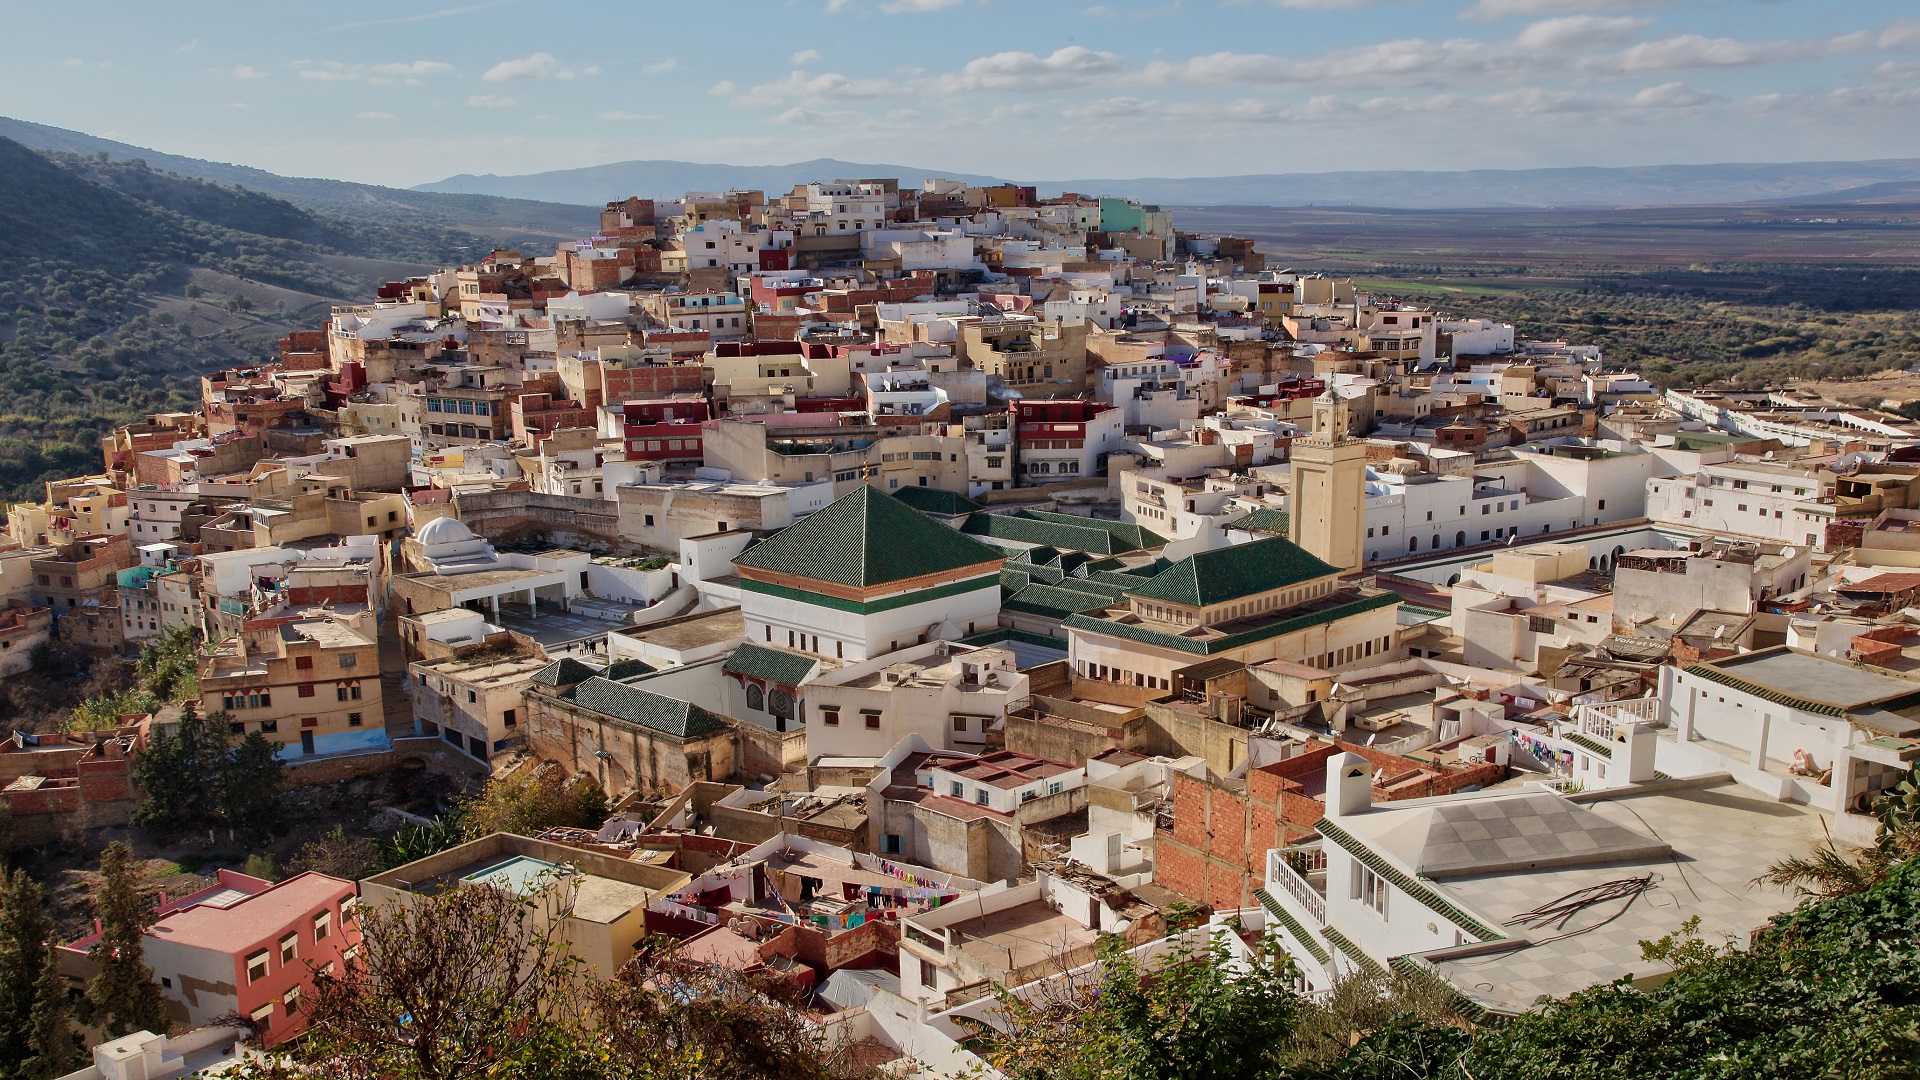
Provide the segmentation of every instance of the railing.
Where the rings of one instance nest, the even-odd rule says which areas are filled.
[[[947,949],[947,941],[942,937],[938,937],[909,921],[902,924],[904,933],[907,939],[913,941],[944,955]]]
[[[1324,896],[1293,868],[1287,857],[1288,849],[1276,849],[1269,852],[1268,865],[1268,879],[1284,891],[1303,907],[1321,927],[1326,925],[1326,904]],[[1324,852],[1316,852],[1320,860],[1319,869],[1324,871]]]
[[[1640,723],[1657,726],[1661,721],[1661,700],[1657,697],[1645,697],[1636,699],[1583,705],[1578,708],[1578,729],[1584,734],[1604,739],[1611,739],[1616,725]]]

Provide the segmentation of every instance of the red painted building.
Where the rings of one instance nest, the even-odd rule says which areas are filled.
[[[266,1045],[275,1045],[297,1035],[304,1027],[303,1001],[310,1007],[316,971],[338,970],[357,956],[359,933],[350,902],[357,894],[354,882],[306,871],[277,883],[221,869],[216,885],[173,901],[161,893],[156,922],[142,935],[145,959],[161,983],[171,1017],[182,1026],[198,1026],[234,1012],[259,1024]],[[58,950],[60,969],[71,985],[90,976],[97,964],[86,953],[100,936],[96,932]]]
[[[702,424],[710,417],[707,402],[698,395],[687,394],[669,397],[628,401],[620,405],[625,417],[623,435],[629,460],[698,463],[702,461]]]

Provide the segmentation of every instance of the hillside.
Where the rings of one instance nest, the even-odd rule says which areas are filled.
[[[274,341],[290,329],[317,326],[331,303],[364,299],[380,282],[484,251],[487,240],[444,228],[351,221],[312,213],[275,198],[158,172],[136,164],[43,155],[0,138],[0,402],[0,496],[34,495],[42,477],[98,471],[97,436],[113,424],[187,403],[195,389],[192,373],[270,357]]]
[[[153,169],[230,187],[236,185],[279,198],[307,211],[356,221],[460,229],[512,243],[545,242],[588,234],[597,229],[597,211],[592,208],[526,200],[409,191],[329,179],[285,177],[259,169],[175,155],[72,131],[0,116],[0,135],[31,149],[93,157],[104,153],[111,162],[143,161]]]

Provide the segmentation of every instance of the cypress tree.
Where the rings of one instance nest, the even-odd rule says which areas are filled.
[[[49,1080],[74,1072],[86,1064],[87,1057],[74,1030],[65,981],[59,971],[53,943],[50,939],[44,947],[44,961],[28,1028],[28,1044],[31,1054],[16,1071],[17,1080]]]
[[[40,979],[44,944],[53,929],[43,910],[40,887],[21,870],[17,869],[0,877],[0,1075],[10,1075],[31,1055],[30,1022]]]
[[[140,886],[139,871],[126,844],[116,841],[104,851],[100,871],[103,880],[93,900],[102,933],[90,952],[99,964],[99,971],[86,988],[93,1020],[112,1039],[140,1030],[165,1033],[170,1025],[164,995],[151,969],[144,962],[142,934],[153,923],[154,913]]]

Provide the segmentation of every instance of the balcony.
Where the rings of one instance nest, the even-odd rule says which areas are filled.
[[[1320,848],[1296,848],[1269,850],[1267,877],[1271,887],[1282,891],[1311,916],[1315,924],[1322,927],[1326,926],[1325,873],[1325,854]],[[1295,860],[1302,861],[1307,869],[1305,877],[1292,865]]]

